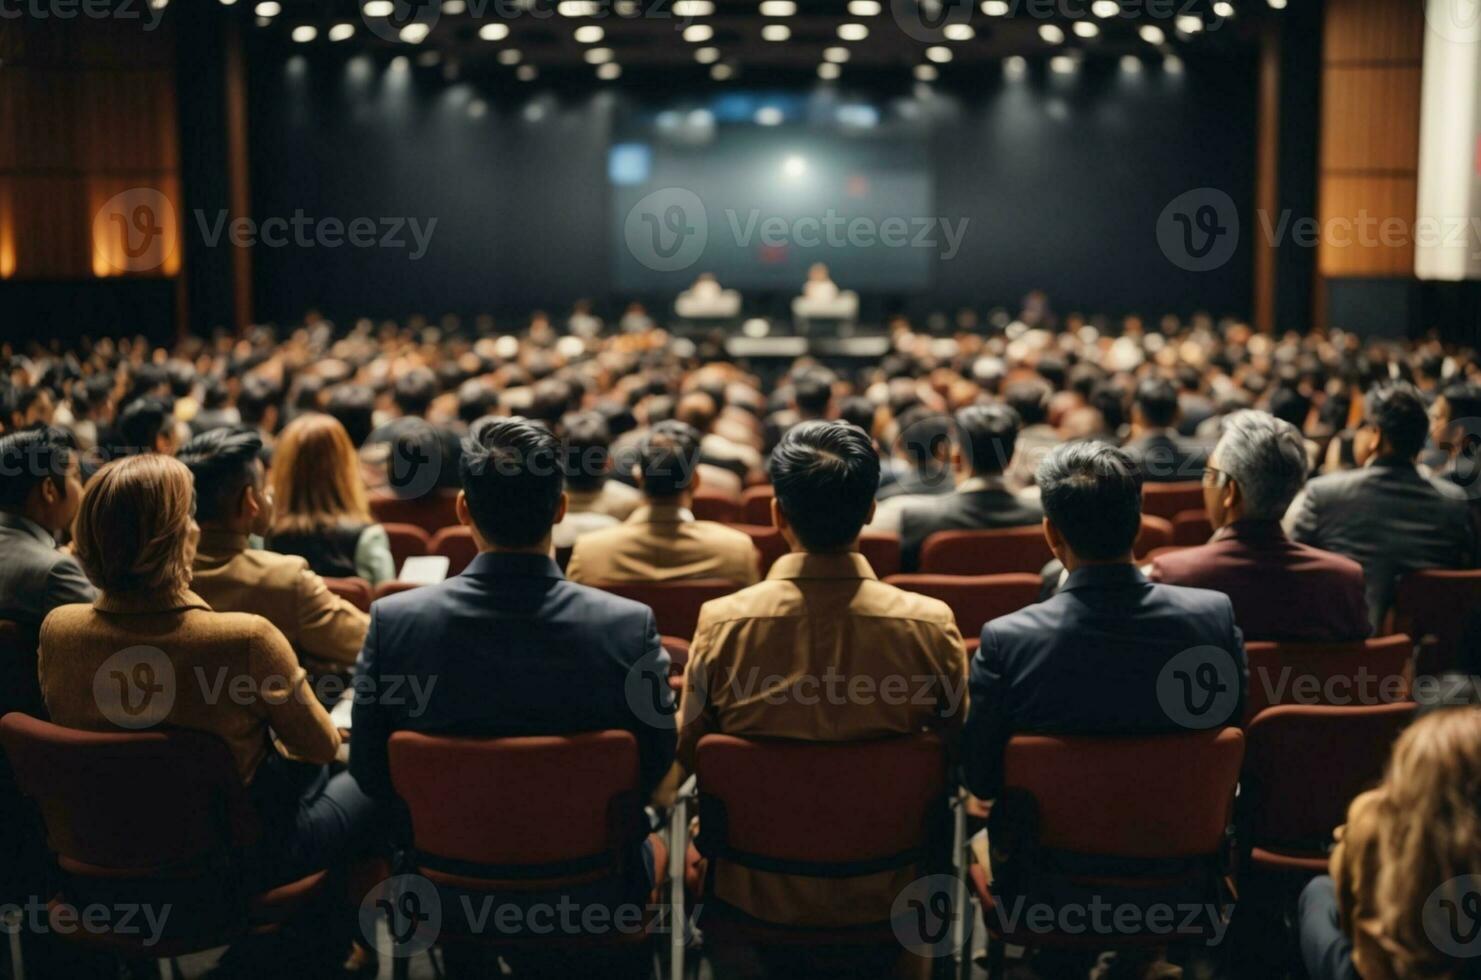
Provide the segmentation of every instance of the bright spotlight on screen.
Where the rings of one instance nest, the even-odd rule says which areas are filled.
[[[1161,45],[1165,40],[1165,34],[1162,29],[1153,25],[1144,25],[1139,30],[1139,35],[1146,43],[1154,45]]]
[[[795,180],[805,176],[808,168],[806,159],[799,155],[788,156],[783,162],[782,169],[783,176]]]

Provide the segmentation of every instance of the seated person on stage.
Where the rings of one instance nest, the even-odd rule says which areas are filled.
[[[1172,382],[1162,378],[1149,378],[1139,383],[1134,396],[1132,412],[1132,436],[1122,448],[1139,466],[1145,483],[1175,483],[1200,480],[1207,455],[1206,451],[1179,435],[1175,428],[1179,418],[1179,402],[1177,389]]]
[[[1424,447],[1430,423],[1423,396],[1411,384],[1399,383],[1375,386],[1365,396],[1365,418],[1352,443],[1359,469],[1320,476],[1309,482],[1284,517],[1285,528],[1294,540],[1353,558],[1365,569],[1367,613],[1375,631],[1380,628],[1392,603],[1397,581],[1406,572],[1422,569],[1457,569],[1471,567],[1476,557],[1475,538],[1465,491],[1449,481],[1428,479],[1417,470],[1415,460]]]
[[[879,479],[879,459],[866,432],[844,422],[800,423],[785,435],[767,464],[776,492],[771,514],[792,550],[774,564],[764,582],[703,605],[686,673],[679,744],[679,766],[692,772],[699,739],[710,733],[810,741],[857,741],[938,730],[953,747],[962,722],[965,651],[951,612],[944,603],[881,583],[857,549],[858,536],[873,510],[873,494]],[[730,865],[716,886],[716,897],[751,915],[772,921],[843,925],[887,919],[893,899],[913,876],[892,871],[836,882],[760,873]],[[881,690],[892,678],[928,695],[904,700],[877,698],[840,702],[814,696],[828,677],[871,680],[870,690]],[[745,688],[749,677],[763,678],[764,691]]]
[[[590,533],[577,540],[566,571],[572,581],[590,583],[659,582],[686,579],[724,579],[742,586],[756,582],[759,575],[759,559],[751,537],[744,532],[712,521],[697,521],[689,509],[694,491],[698,486],[699,435],[692,427],[675,421],[657,423],[642,439],[638,448],[637,477],[646,501],[623,525]]]
[[[822,263],[814,263],[809,269],[807,279],[804,284],[802,292],[803,298],[809,301],[827,302],[837,299],[839,292],[839,288],[832,280],[827,266]]]
[[[906,501],[899,513],[899,529],[902,540],[902,566],[908,573],[916,570],[923,541],[940,530],[983,530],[1038,525],[1044,515],[1038,503],[1020,498],[1007,487],[1003,473],[1014,456],[1016,435],[1020,427],[1017,413],[1005,405],[974,405],[957,411],[951,462],[958,481],[955,492],[918,501],[905,496],[893,499]]]
[[[1123,451],[1099,443],[1074,443],[1059,447],[1043,461],[1037,475],[1045,514],[1044,527],[1054,554],[1070,572],[1066,583],[1054,597],[985,624],[971,667],[970,706],[964,737],[964,777],[969,790],[986,800],[999,793],[1005,746],[1014,733],[1134,734],[1186,731],[1190,719],[1207,728],[1240,718],[1246,682],[1244,646],[1229,597],[1216,592],[1149,583],[1133,563],[1132,546],[1140,528],[1141,478],[1134,464]],[[1214,680],[1193,719],[1181,718],[1159,698],[1159,677],[1171,659],[1194,648],[1213,648],[1201,662],[1213,664]]]
[[[599,411],[568,413],[562,420],[561,428],[564,434],[564,469],[568,507],[565,519],[554,527],[554,542],[557,549],[572,547],[578,538],[588,533],[617,525],[641,505],[642,495],[636,489],[609,478],[611,467],[610,448],[611,440],[609,425]]]
[[[1304,441],[1294,426],[1261,411],[1245,410],[1226,417],[1222,436],[1211,456],[1204,480],[1205,508],[1217,532],[1207,545],[1173,551],[1152,561],[1149,577],[1155,582],[1215,590],[1229,595],[1246,641],[1337,642],[1365,639],[1370,633],[1361,566],[1351,559],[1292,541],[1279,522],[1304,483],[1307,469]]]
[[[253,613],[262,616],[279,629],[309,666],[345,669],[355,662],[368,625],[368,615],[328,590],[322,578],[310,569],[305,559],[249,547],[249,535],[264,535],[272,523],[272,500],[265,487],[260,436],[250,430],[220,428],[203,433],[189,441],[178,456],[194,476],[197,521],[202,529],[193,565],[192,588],[217,611]]]
[[[1301,894],[1298,917],[1302,958],[1311,980],[1396,980],[1421,977],[1475,977],[1476,872],[1481,863],[1481,713],[1474,705],[1439,709],[1417,720],[1397,739],[1381,785],[1353,799],[1331,856],[1330,875],[1312,880]]]

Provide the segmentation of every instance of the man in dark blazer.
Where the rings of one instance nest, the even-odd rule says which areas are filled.
[[[1012,460],[1021,423],[1016,411],[1005,405],[973,405],[958,411],[955,417],[955,437],[950,461],[959,481],[954,493],[906,504],[901,511],[902,566],[906,572],[916,571],[923,542],[934,532],[949,530],[983,530],[1039,524],[1043,515],[1041,506],[1010,491],[1003,474]]]
[[[1144,482],[1153,483],[1189,482],[1200,479],[1207,456],[1205,449],[1177,434],[1176,427],[1180,412],[1178,393],[1172,382],[1162,378],[1148,378],[1139,383],[1134,396],[1132,416],[1132,437],[1123,447],[1139,468]]]
[[[1045,512],[1044,527],[1052,550],[1070,572],[1064,587],[1052,598],[986,624],[970,672],[969,710],[963,741],[963,771],[968,789],[983,799],[995,798],[1001,787],[1004,749],[1013,734],[1034,732],[1119,735],[1176,732],[1217,727],[1240,719],[1247,682],[1244,647],[1229,598],[1219,593],[1150,583],[1133,564],[1132,547],[1140,526],[1141,476],[1123,451],[1098,443],[1071,443],[1055,449],[1041,465],[1037,475]]]
[[[1321,476],[1309,482],[1284,517],[1286,530],[1295,540],[1350,557],[1364,567],[1368,616],[1375,629],[1380,626],[1392,603],[1397,581],[1406,572],[1425,569],[1456,569],[1472,567],[1476,557],[1475,536],[1465,490],[1450,481],[1427,479],[1414,464],[1426,441],[1430,423],[1424,397],[1409,383],[1392,383],[1372,388],[1365,397],[1365,419],[1354,437],[1354,456],[1360,468]]]
[[[1262,411],[1246,410],[1229,415],[1204,475],[1204,506],[1217,532],[1207,545],[1170,552],[1152,561],[1149,577],[1155,582],[1215,590],[1229,595],[1245,640],[1330,643],[1365,639],[1371,631],[1365,606],[1363,568],[1351,559],[1290,540],[1279,522],[1305,481],[1306,459],[1303,437],[1293,425]]]

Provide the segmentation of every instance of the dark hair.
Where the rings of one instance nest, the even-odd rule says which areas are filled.
[[[222,427],[196,435],[183,448],[178,458],[190,471],[195,484],[197,521],[214,523],[227,520],[231,515],[244,489],[257,483],[260,473],[257,464],[263,444],[260,434],[248,428]]]
[[[483,417],[495,413],[499,404],[499,394],[487,381],[472,379],[462,383],[457,392],[458,405],[457,410],[459,420],[470,425]]]
[[[1135,395],[1135,403],[1147,424],[1152,427],[1163,428],[1172,425],[1177,416],[1179,406],[1177,389],[1172,382],[1162,378],[1149,378],[1142,381],[1137,387]]]
[[[174,421],[170,408],[163,400],[152,397],[144,397],[134,400],[125,407],[117,422],[118,444],[115,448],[115,455],[129,455],[154,452],[157,437]]]
[[[75,445],[72,435],[66,430],[50,426],[38,425],[0,437],[0,509],[15,511],[24,508],[31,491],[48,477],[58,489],[62,490]]]
[[[394,384],[393,399],[398,408],[406,416],[424,416],[438,393],[438,383],[436,374],[427,368],[413,368],[399,377]]]
[[[839,402],[838,409],[839,420],[856,426],[868,433],[873,431],[876,408],[875,404],[866,397],[854,395],[844,398]]]
[[[1445,399],[1449,412],[1449,421],[1453,423],[1465,419],[1478,420],[1472,425],[1481,424],[1481,385],[1463,382],[1453,382],[1442,389],[1441,396]]]
[[[237,401],[237,406],[242,422],[259,427],[266,416],[268,409],[279,406],[282,394],[278,386],[268,379],[260,375],[248,375],[242,379]]]
[[[1142,478],[1137,466],[1123,450],[1098,442],[1074,442],[1055,447],[1039,465],[1036,476],[1045,515],[1063,537],[1078,558],[1089,561],[1112,561],[1129,553],[1140,530]]]
[[[1297,389],[1282,385],[1272,392],[1269,402],[1269,411],[1271,415],[1294,426],[1300,431],[1304,431],[1306,421],[1310,413],[1311,400]]]
[[[915,469],[933,471],[944,464],[944,449],[951,439],[951,420],[944,414],[922,406],[915,406],[899,416],[896,443]]]
[[[1378,428],[1397,454],[1408,460],[1414,459],[1423,448],[1428,437],[1429,421],[1426,404],[1418,390],[1406,381],[1376,385],[1368,391],[1365,397],[1365,422]]]
[[[1008,386],[1004,394],[1004,401],[1016,411],[1023,426],[1039,425],[1047,421],[1053,390],[1046,382],[1031,380],[1014,383]]]
[[[972,473],[980,475],[993,475],[1002,473],[1011,461],[1014,453],[1017,435],[1021,427],[1021,419],[1011,406],[995,405],[969,405],[954,415],[959,449],[966,457]]]
[[[801,372],[793,381],[794,401],[799,412],[809,417],[820,417],[825,416],[832,396],[833,377],[827,372],[820,369],[812,369]]]
[[[325,407],[325,413],[338,420],[345,429],[353,445],[360,447],[365,443],[374,428],[374,410],[375,394],[369,386],[355,384],[342,384],[331,389]]]
[[[800,542],[810,551],[826,551],[841,548],[856,539],[868,518],[880,480],[880,460],[867,433],[857,427],[843,422],[809,421],[794,426],[782,438],[768,460],[768,469],[778,504]]]
[[[562,427],[565,433],[564,448],[564,468],[567,486],[574,491],[598,491],[607,480],[611,438],[609,426],[600,412],[587,411],[565,415],[562,420]]]
[[[661,499],[676,496],[691,487],[694,472],[699,462],[700,433],[691,426],[673,419],[655,424],[641,439],[638,446],[637,462],[641,473],[642,489],[647,497]]]
[[[459,467],[463,490],[474,523],[485,538],[503,548],[525,548],[538,544],[550,532],[564,484],[559,443],[547,429],[522,417],[503,418],[493,417],[477,421],[463,441]]]

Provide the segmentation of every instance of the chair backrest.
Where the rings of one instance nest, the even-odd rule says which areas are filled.
[[[1426,665],[1426,672],[1448,669],[1460,666],[1462,636],[1468,614],[1481,606],[1481,569],[1466,570],[1428,570],[1411,572],[1400,581],[1396,591],[1394,609],[1394,629],[1408,634],[1418,640],[1433,635],[1436,639],[1432,663]]]
[[[1208,543],[1214,532],[1210,519],[1202,509],[1178,512],[1173,518],[1174,545],[1186,547],[1199,546]]]
[[[1204,501],[1201,480],[1172,483],[1145,483],[1143,489],[1143,512],[1155,516],[1170,520],[1181,512],[1204,509]]]
[[[901,541],[899,536],[892,533],[865,532],[859,538],[859,551],[868,562],[878,578],[885,578],[899,573],[901,566]]]
[[[225,743],[212,735],[182,730],[118,733],[98,733],[67,729],[15,711],[0,719],[0,739],[22,794],[36,801],[45,822],[50,845],[66,872],[124,877],[147,877],[165,868],[181,868],[230,852],[253,841],[260,828]]]
[[[691,509],[696,519],[732,524],[739,520],[740,506],[738,502],[731,494],[721,491],[710,490],[702,487],[694,492]]]
[[[402,498],[387,494],[372,496],[369,502],[372,514],[379,523],[398,523],[415,525],[431,535],[440,529],[457,523],[456,509],[455,505],[457,490],[435,489],[418,497]]]
[[[1409,701],[1410,686],[1409,665],[1414,643],[1403,634],[1347,643],[1325,644],[1293,644],[1257,642],[1246,643],[1250,680],[1246,703],[1246,720],[1275,704],[1337,705],[1369,703],[1376,698],[1388,702]]]
[[[470,529],[465,526],[458,525],[442,528],[433,535],[428,548],[430,554],[449,558],[448,576],[461,574],[477,555],[477,546]]]
[[[1040,843],[1045,849],[1132,859],[1185,858],[1217,855],[1222,851],[1243,756],[1244,737],[1238,729],[1228,728],[1207,731],[1133,737],[1022,735],[1011,737],[1004,756],[1004,788],[1027,791],[1038,802]]]
[[[928,536],[921,547],[920,571],[927,574],[948,575],[987,575],[1013,573],[1038,573],[1054,556],[1039,524],[1023,527],[991,530],[943,531]]]
[[[693,638],[701,607],[708,601],[737,591],[738,587],[735,583],[720,579],[693,579],[662,582],[645,582],[597,584],[597,588],[641,602],[653,609],[660,634],[688,638]]]
[[[1153,515],[1142,514],[1140,531],[1133,545],[1134,554],[1139,559],[1158,549],[1174,545],[1174,527],[1170,520]]]
[[[398,580],[392,580],[381,583],[375,587],[373,594],[373,601],[402,592],[409,591],[421,587],[420,584]]]
[[[368,611],[372,598],[372,592],[370,584],[366,581],[357,577],[345,578],[335,578],[327,577],[323,579],[327,588],[336,595],[348,601],[362,611]]]
[[[700,850],[718,861],[731,859],[743,864],[751,857],[793,865],[797,873],[820,872],[819,865],[863,864],[925,850],[948,785],[944,747],[938,738],[926,735],[860,742],[826,743],[743,739],[724,735],[707,735],[697,744],[696,771],[701,795]]]
[[[415,525],[404,523],[384,523],[383,527],[387,535],[396,571],[399,573],[407,558],[428,555],[430,550],[430,533]]]
[[[742,492],[740,507],[740,520],[748,524],[766,527],[772,525],[771,510],[771,502],[775,496],[773,487],[768,484],[749,487]]]
[[[951,607],[959,630],[965,639],[978,639],[985,623],[1018,610],[1037,601],[1042,583],[1041,576],[1027,573],[1015,573],[999,575],[975,576],[960,576],[909,574],[891,576],[887,581],[900,588],[939,599]]]
[[[1271,707],[1257,715],[1246,729],[1247,746],[1241,804],[1246,837],[1256,846],[1281,846],[1323,852],[1334,828],[1345,823],[1348,805],[1356,795],[1376,784],[1381,777],[1394,741],[1413,717],[1415,704],[1405,703],[1346,707],[1293,705]]]
[[[633,733],[612,730],[560,736],[497,738],[444,737],[404,731],[393,732],[388,743],[390,777],[396,792],[408,807],[418,859],[436,865],[446,862],[482,866],[484,873],[462,876],[498,878],[500,868],[549,866],[550,877],[562,876],[558,865],[608,856],[615,862],[625,846],[642,837],[638,742]]]
[[[36,714],[44,713],[44,708],[39,686],[37,653],[39,637],[38,627],[0,618],[0,715],[10,711],[23,711]]]
[[[789,547],[779,530],[769,524],[762,525],[748,524],[735,525],[737,529],[747,533],[751,538],[758,552],[760,568],[759,572],[762,577],[766,575],[774,562],[789,551]]]

